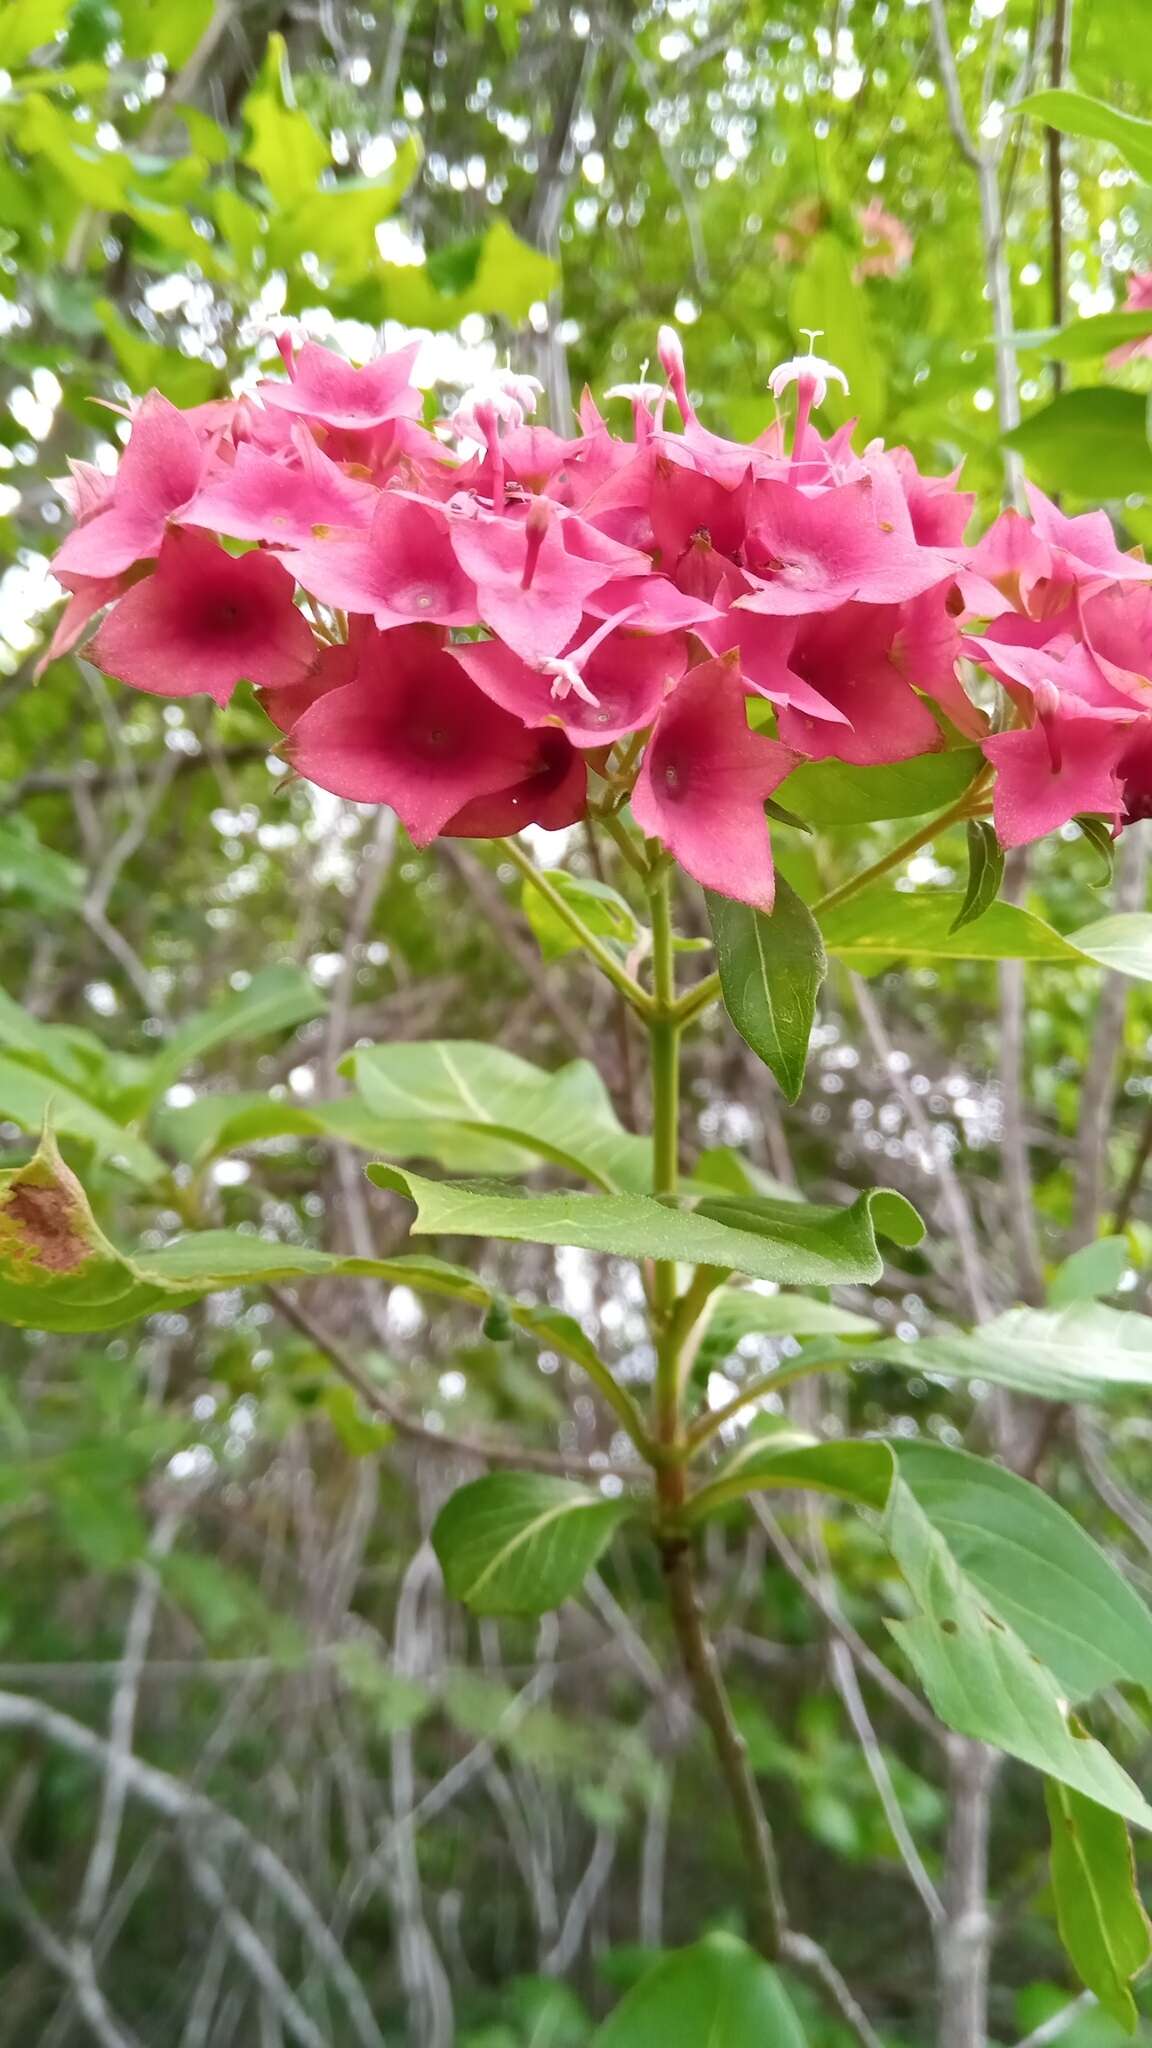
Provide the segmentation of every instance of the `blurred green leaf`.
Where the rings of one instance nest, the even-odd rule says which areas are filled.
[[[717,1933],[657,1961],[593,2036],[593,2048],[676,2048],[716,2043],[718,2048],[751,2048],[752,2043],[763,2043],[765,2048],[805,2048],[805,2035],[775,1970],[752,1950],[731,1935]]]
[[[577,876],[560,868],[549,871],[549,881],[594,934],[628,951],[638,943],[642,932],[636,915],[618,891],[594,878]],[[535,935],[544,959],[551,963],[579,947],[580,941],[538,890],[525,882],[521,897],[521,907]]]
[[[1078,1302],[1095,1300],[1114,1292],[1130,1262],[1130,1249],[1127,1239],[1121,1235],[1100,1238],[1074,1252],[1059,1265],[1048,1284],[1048,1301],[1053,1308],[1062,1308]]]
[[[1138,2018],[1130,1983],[1152,1957],[1152,1931],[1139,1894],[1128,1831],[1121,1818],[1060,1782],[1048,1780],[1046,1794],[1051,1831],[1051,1873],[1061,1939],[1082,1981],[1129,2034],[1137,2032]]]
[[[847,396],[831,383],[822,409],[835,426],[858,417],[864,438],[876,431],[884,415],[886,388],[883,359],[870,325],[867,296],[853,277],[853,262],[847,247],[835,235],[825,234],[814,240],[794,285],[789,304],[789,318],[798,352],[807,352],[811,348],[844,370],[850,388]],[[818,338],[810,344],[803,330],[815,330]]]
[[[249,134],[240,156],[254,171],[279,207],[289,208],[315,193],[321,174],[332,166],[329,144],[310,119],[296,104],[284,38],[279,33],[270,35],[261,68],[244,101],[243,111]]]
[[[634,1509],[629,1499],[607,1499],[566,1480],[528,1473],[504,1472],[490,1474],[454,1492],[436,1519],[431,1537],[450,1593],[479,1614],[545,1613],[576,1593],[618,1526]]]
[[[1014,114],[1028,114],[1065,134],[1111,143],[1119,150],[1127,163],[1145,179],[1152,179],[1152,121],[1141,119],[1080,92],[1064,88],[1052,88],[1031,93],[1016,101]]]
[[[1107,385],[1065,391],[1001,438],[1020,455],[1030,475],[1046,490],[1071,493],[1079,500],[1120,500],[1130,494],[1152,493],[1152,456],[1146,426],[1147,400],[1140,394]]]
[[[945,752],[929,754],[894,764],[864,767],[833,761],[805,764],[794,771],[779,788],[780,800],[813,827],[837,831],[873,821],[920,817],[946,806],[962,794],[985,763],[977,747],[966,747]]]
[[[588,1061],[573,1061],[551,1074],[497,1047],[462,1040],[370,1047],[351,1053],[344,1064],[377,1123],[389,1130],[382,1149],[400,1158],[432,1159],[451,1170],[502,1173],[524,1172],[543,1161],[563,1166],[603,1188],[643,1190],[651,1185],[651,1142],[623,1130],[601,1078]]]
[[[894,959],[1017,959],[1075,964],[1084,960],[1078,937],[1066,939],[1026,909],[995,901],[975,922],[957,930],[954,925],[965,899],[954,892],[941,889],[905,893],[882,885],[872,887],[821,913],[820,924],[828,951],[866,973]]]

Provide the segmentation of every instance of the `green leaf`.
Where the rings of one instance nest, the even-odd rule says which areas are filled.
[[[513,326],[526,319],[532,303],[546,301],[560,282],[559,264],[519,238],[502,218],[496,218],[481,236],[438,253],[426,266],[381,264],[370,284],[375,318],[393,318],[412,326],[426,326],[434,330],[454,329],[469,313],[496,314]]]
[[[628,1499],[607,1499],[562,1479],[527,1473],[502,1472],[490,1474],[454,1492],[436,1519],[431,1537],[449,1592],[479,1614],[539,1614],[551,1610],[576,1593],[620,1522],[634,1510]]]
[[[592,2048],[690,2048],[753,2048],[804,2048],[805,2038],[801,2025],[774,1969],[731,1934],[713,1933],[692,1946],[662,1957],[638,1982],[593,2036]]]
[[[213,0],[119,0],[120,35],[125,55],[131,58],[143,58],[161,52],[171,73],[179,72],[202,38],[213,13]]]
[[[1066,1307],[1042,1309],[1018,1308],[1007,1311],[969,1334],[945,1331],[907,1342],[892,1339],[870,1348],[869,1359],[893,1364],[903,1371],[937,1373],[963,1379],[979,1379],[1037,1397],[1063,1402],[1101,1399],[1116,1391],[1152,1388],[1152,1319],[1095,1302],[1079,1301]]]
[[[923,1228],[907,1201],[887,1189],[864,1193],[847,1209],[766,1199],[682,1198],[679,1203],[632,1195],[602,1196],[573,1193],[537,1195],[483,1183],[434,1181],[388,1165],[371,1165],[367,1173],[377,1184],[408,1195],[417,1207],[416,1231],[578,1247],[638,1260],[650,1258],[713,1266],[787,1284],[822,1285],[880,1278],[884,1263],[876,1244],[877,1230],[903,1244],[918,1243]]]
[[[420,169],[421,148],[413,137],[399,146],[395,161],[384,176],[370,180],[346,180],[331,189],[308,194],[272,219],[266,253],[271,266],[289,269],[306,251],[314,254],[336,287],[356,282],[376,253],[376,228],[391,217]]]
[[[964,900],[950,928],[950,936],[982,917],[997,899],[1003,878],[1005,855],[991,820],[969,819],[967,825],[969,870]]]
[[[867,767],[832,761],[805,764],[793,771],[776,792],[780,800],[817,829],[840,830],[871,822],[927,815],[957,800],[985,764],[979,748],[965,747],[945,752],[935,752],[894,764]]]
[[[557,867],[549,872],[552,885],[595,935],[628,951],[640,941],[641,927],[631,907],[617,891],[593,878],[577,876]],[[552,962],[579,948],[580,941],[537,889],[525,882],[521,898],[521,908],[534,933],[545,961]]]
[[[1105,818],[1091,814],[1078,814],[1074,821],[1099,858],[1102,868],[1094,886],[1103,887],[1111,883],[1115,867],[1116,842],[1112,827]]]
[[[114,1163],[134,1179],[147,1186],[161,1179],[167,1171],[163,1160],[143,1139],[111,1118],[70,1085],[17,1060],[0,1055],[0,1116],[32,1134],[40,1131],[49,1117],[58,1133],[89,1145],[97,1159]]]
[[[1130,1983],[1152,1957],[1152,1931],[1138,1889],[1129,1834],[1122,1818],[1059,1782],[1048,1780],[1045,1790],[1051,1831],[1051,1874],[1060,1938],[1084,1985],[1094,1993],[1103,2007],[1130,2035],[1137,2031],[1138,2017]]]
[[[988,1460],[939,1445],[901,1440],[893,1446],[903,1481],[976,1590],[1054,1674],[1066,1696],[1076,1701],[1122,1679],[1152,1687],[1152,1615],[1143,1600],[1076,1520],[1038,1487]]]
[[[1055,1308],[1063,1308],[1078,1302],[1089,1301],[1114,1293],[1130,1261],[1130,1251],[1127,1239],[1121,1235],[1101,1238],[1073,1253],[1058,1266],[1048,1285],[1048,1303]]]
[[[469,1272],[423,1257],[376,1261],[330,1255],[307,1247],[276,1244],[252,1234],[224,1231],[197,1232],[135,1259],[120,1253],[96,1224],[82,1186],[61,1157],[50,1133],[28,1164],[0,1172],[0,1323],[59,1332],[111,1329],[161,1309],[177,1309],[209,1293],[233,1287],[336,1274],[363,1275],[485,1305],[490,1291]]]
[[[76,912],[81,908],[84,892],[84,873],[77,863],[42,843],[30,821],[21,816],[0,822],[0,892],[23,898],[46,910]]]
[[[1039,353],[1051,360],[1067,362],[1095,359],[1125,343],[1142,339],[1152,332],[1152,311],[1117,311],[1076,319],[1067,326],[1014,335],[1017,352]]]
[[[880,886],[865,890],[823,913],[820,921],[827,950],[863,971],[874,970],[892,959],[1016,959],[1070,963],[1084,960],[1079,940],[1066,939],[1029,911],[1001,902],[993,903],[974,925],[953,929],[965,899],[953,891],[936,890],[906,893]]]
[[[262,67],[244,102],[243,111],[249,134],[240,159],[255,170],[270,195],[280,207],[290,207],[316,191],[320,175],[332,163],[329,145],[306,114],[296,107],[285,42],[280,33],[269,36]]]
[[[1115,913],[1097,920],[1070,934],[1068,942],[1102,966],[1142,981],[1152,980],[1152,914],[1144,912]]]
[[[1152,490],[1152,455],[1146,429],[1146,400],[1143,395],[1113,386],[1094,386],[1065,391],[1002,437],[1004,444],[1020,454],[1031,475],[1047,490],[1073,492],[1078,498],[1115,500]]]
[[[715,1477],[692,1496],[685,1514],[691,1523],[701,1522],[718,1509],[755,1491],[789,1490],[823,1492],[880,1512],[888,1501],[896,1467],[891,1448],[881,1441],[846,1440],[823,1443],[786,1424],[763,1431],[752,1430],[717,1472]]]
[[[750,1288],[719,1288],[710,1299],[708,1316],[696,1355],[696,1368],[701,1375],[718,1368],[735,1352],[742,1339],[753,1336],[845,1336],[868,1337],[880,1335],[880,1326],[867,1318],[803,1294],[784,1292],[765,1294]]]
[[[879,426],[884,410],[886,387],[883,357],[870,327],[867,297],[853,277],[853,260],[845,244],[833,233],[818,236],[808,249],[804,266],[793,287],[789,307],[789,321],[798,349],[809,348],[803,330],[818,330],[823,337],[816,347],[845,372],[850,390],[846,396],[832,384],[821,410],[835,426],[855,417],[861,421],[865,438]]]
[[[52,43],[59,30],[63,27],[71,10],[72,0],[8,0],[0,14],[0,66],[14,72],[36,52]]]
[[[795,1102],[802,1088],[817,996],[827,970],[823,941],[811,912],[782,877],[777,877],[775,905],[771,916],[711,891],[705,891],[725,1007],[738,1033],[767,1065],[788,1101]]]
[[[457,1172],[522,1173],[545,1161],[565,1167],[605,1189],[643,1190],[651,1185],[651,1142],[623,1130],[600,1076],[588,1061],[576,1061],[549,1073],[498,1047],[464,1040],[373,1047],[356,1051],[343,1064],[378,1123],[388,1128],[380,1148],[398,1157],[431,1160]]]
[[[1129,1775],[1068,1713],[1055,1679],[1035,1658],[1018,1635],[985,1605],[906,1485],[899,1477],[893,1486],[885,1519],[885,1536],[920,1610],[913,1619],[887,1623],[918,1674],[935,1712],[954,1731],[991,1744],[1145,1828],[1152,1829],[1152,1810]]]
[[[1063,133],[1109,143],[1117,148],[1130,166],[1146,179],[1152,179],[1152,122],[1135,117],[1087,95],[1070,89],[1052,88],[1031,93],[1018,101],[1012,111],[1017,114],[1026,113]]]
[[[242,990],[230,991],[207,1010],[190,1018],[174,1032],[150,1064],[144,1100],[155,1100],[194,1063],[219,1045],[245,1042],[290,1029],[323,1013],[327,1005],[311,980],[297,965],[281,964],[258,971]]]

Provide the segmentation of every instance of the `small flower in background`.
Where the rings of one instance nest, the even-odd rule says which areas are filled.
[[[901,219],[886,209],[879,198],[872,200],[857,213],[857,221],[867,253],[858,260],[853,273],[856,282],[869,277],[895,278],[907,269],[914,253],[915,243],[911,232]]]
[[[787,216],[782,226],[773,237],[773,251],[780,260],[789,263],[802,262],[808,244],[828,225],[827,210],[823,201],[817,197],[811,196],[799,201]]]
[[[1126,295],[1123,312],[1148,312],[1152,317],[1152,271],[1133,273],[1128,278]],[[1109,354],[1107,361],[1109,367],[1117,368],[1134,359],[1152,357],[1152,331],[1148,336],[1135,339],[1120,346]]]

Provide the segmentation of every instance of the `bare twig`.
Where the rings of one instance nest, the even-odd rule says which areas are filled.
[[[179,1511],[167,1510],[157,1521],[149,1548],[149,1558],[136,1569],[136,1588],[125,1635],[123,1652],[109,1715],[108,1761],[94,1839],[84,1874],[75,1917],[77,1937],[89,1940],[104,1910],[112,1881],[128,1789],[128,1768],[131,1757],[141,1676],[146,1659],[160,1593],[160,1579],[155,1566],[169,1554],[182,1518]]]
[[[916,1726],[936,1742],[943,1743],[946,1738],[945,1731],[931,1711],[878,1657],[834,1603],[828,1600],[817,1578],[791,1543],[764,1502],[752,1496],[749,1503],[779,1560],[801,1588],[833,1632],[843,1639],[857,1663]]]
[[[100,2048],[142,2048],[137,2036],[115,2015],[98,1984],[91,1949],[86,1942],[64,1943],[38,1912],[21,1885],[6,1844],[0,1843],[0,1898],[35,1949],[69,1986],[76,2006]]]
[[[948,1741],[949,1820],[945,1853],[944,1890],[945,1916],[936,1931],[939,2007],[938,2048],[985,2048],[988,1973],[994,1926],[988,1907],[988,1836],[992,1791],[1001,1758],[984,1744],[954,1735]]]
[[[257,1876],[269,1886],[339,1988],[361,2048],[385,2048],[363,1988],[339,1946],[302,1886],[281,1859],[237,1818],[201,1793],[189,1789],[173,1776],[131,1754],[122,1765],[128,1790],[177,1826],[235,1843]],[[29,1696],[0,1690],[0,1730],[31,1729],[58,1746],[106,1770],[110,1745],[80,1722]]]
[[[369,1410],[384,1419],[400,1435],[435,1450],[465,1456],[486,1464],[564,1475],[578,1474],[596,1480],[610,1474],[632,1481],[638,1473],[576,1456],[549,1453],[482,1435],[468,1436],[434,1428],[409,1414],[373,1381],[335,1336],[322,1328],[297,1300],[272,1286],[264,1290],[284,1319],[305,1336],[364,1401]]]
[[[250,1921],[233,1903],[215,1867],[206,1856],[187,1850],[186,1861],[193,1886],[216,1916],[218,1924],[235,1952],[300,2048],[329,2048],[325,2037],[306,2012],[284,1977],[270,1951]]]

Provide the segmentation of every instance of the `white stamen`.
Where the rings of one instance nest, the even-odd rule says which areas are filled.
[[[817,408],[825,402],[829,381],[836,381],[847,395],[849,388],[848,379],[840,368],[814,352],[812,345],[821,335],[821,331],[802,329],[809,342],[809,350],[776,367],[767,381],[773,395],[778,401],[789,384],[805,381],[813,385],[812,402]]]

